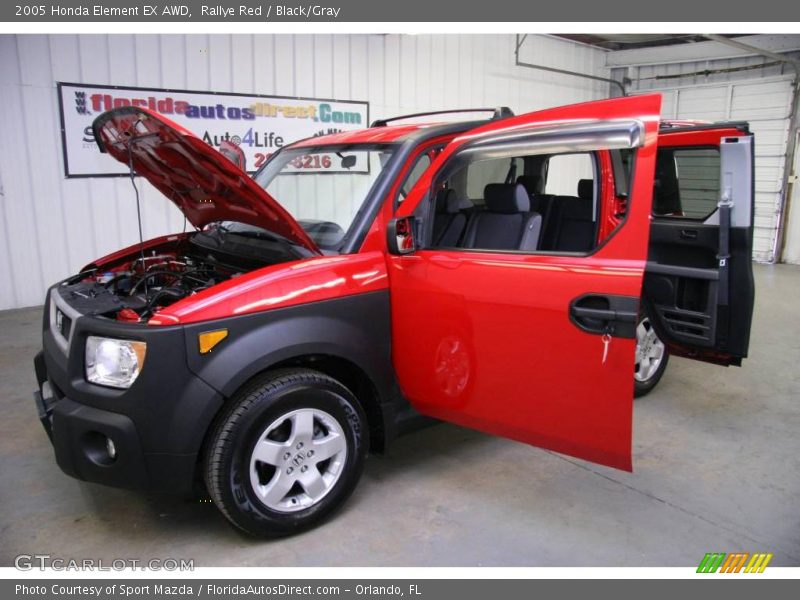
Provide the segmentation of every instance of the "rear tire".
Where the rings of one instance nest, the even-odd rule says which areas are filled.
[[[646,310],[642,309],[636,331],[636,354],[634,370],[634,397],[638,398],[647,395],[657,386],[666,369],[669,358],[669,354],[664,344],[658,337],[653,327]]]
[[[352,393],[333,378],[310,369],[290,369],[269,373],[248,385],[235,395],[229,408],[219,419],[210,439],[204,465],[206,487],[213,501],[231,523],[253,536],[274,537],[295,534],[318,525],[344,503],[354,489],[360,477],[368,448],[368,439],[365,415]]]

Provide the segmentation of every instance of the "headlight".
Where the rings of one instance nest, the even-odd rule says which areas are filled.
[[[142,367],[146,351],[146,343],[139,341],[130,341],[92,336],[88,336],[86,343],[85,361],[86,369],[86,377],[88,381],[96,384],[118,388],[129,388],[137,377]]]

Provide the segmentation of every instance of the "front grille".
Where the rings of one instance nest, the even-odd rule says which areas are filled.
[[[76,321],[81,315],[68,304],[64,300],[55,288],[51,292],[49,306],[49,329],[53,340],[65,354],[68,354],[72,334],[76,325]]]
[[[60,309],[56,309],[56,327],[58,331],[65,340],[69,340],[69,337],[72,325],[72,319],[64,314]]]

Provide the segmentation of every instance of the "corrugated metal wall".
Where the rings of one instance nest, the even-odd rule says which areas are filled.
[[[514,35],[283,35],[128,35],[75,35],[17,36],[1,35],[0,40],[0,284],[0,309],[41,304],[46,287],[97,257],[137,240],[136,213],[129,181],[122,179],[65,180],[63,170],[55,81],[368,100],[372,117],[444,108],[508,105],[518,113],[607,96],[606,84],[514,66]],[[528,36],[524,52],[535,55],[538,63],[607,76],[602,51],[542,36]],[[182,217],[151,187],[142,185],[143,231],[147,238],[182,229]]]
[[[627,74],[633,81],[635,92],[660,91],[663,95],[662,115],[666,118],[714,120],[744,120],[749,122],[755,135],[756,171],[756,199],[753,258],[758,261],[770,262],[774,260],[775,243],[779,225],[781,200],[791,111],[793,70],[786,72],[786,65],[780,65],[762,57],[749,57],[733,59],[630,68]],[[705,74],[719,69],[727,72]]]
[[[792,183],[790,191],[791,193],[790,206],[787,217],[786,224],[785,241],[786,241],[782,258],[786,263],[800,264],[800,151],[796,150],[793,168],[795,179]],[[795,143],[797,148],[800,148],[800,132],[798,132]]]

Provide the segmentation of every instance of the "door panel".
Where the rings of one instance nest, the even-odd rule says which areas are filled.
[[[408,323],[407,332],[394,331],[394,362],[403,391],[418,411],[451,422],[630,471],[634,339],[613,336],[604,364],[602,335],[586,332],[571,322],[569,304],[589,291],[638,297],[641,271],[634,263],[612,269],[604,259],[587,260],[539,256],[517,257],[452,251],[421,250],[416,255],[392,261],[404,263],[391,280],[393,324]]]
[[[644,294],[652,320],[659,336],[674,354],[724,365],[738,365],[747,355],[754,297],[754,286],[751,263],[753,198],[752,159],[752,136],[743,135],[734,137],[720,137],[719,194],[729,195],[733,204],[729,219],[727,251],[721,249],[720,209],[702,221],[673,217],[654,217],[651,229],[649,254],[644,284]],[[728,255],[724,262],[718,257],[722,254]]]
[[[424,414],[552,450],[630,471],[634,341],[625,326],[630,313],[635,314],[646,259],[659,97],[651,96],[587,103],[509,119],[474,130],[451,143],[410,194],[397,216],[411,215],[427,199],[438,176],[467,156],[487,150],[488,155],[499,156],[506,142],[513,141],[514,153],[537,153],[602,150],[632,144],[638,145],[627,220],[590,255],[423,248],[410,255],[388,257],[392,304],[393,358],[400,386],[415,408]],[[610,135],[613,120],[636,119],[645,135],[625,137],[624,128]],[[599,138],[606,146],[592,147]],[[418,210],[416,214],[423,217],[430,211]]]

